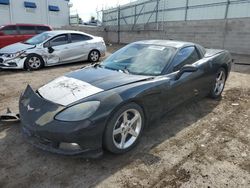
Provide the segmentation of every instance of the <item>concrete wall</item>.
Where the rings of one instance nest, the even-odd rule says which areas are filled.
[[[208,48],[217,48],[226,49],[233,53],[242,54],[246,54],[250,55],[250,18],[242,18],[238,19],[218,20],[187,21],[169,22],[160,23],[157,27],[157,23],[151,23],[144,25],[138,25],[132,29],[132,25],[127,25],[121,26],[120,37],[120,43],[128,43],[140,40],[155,39],[170,39],[188,41],[195,42],[200,44]],[[117,26],[107,26],[105,29],[107,33],[103,35],[106,40],[113,43],[117,43],[118,39]]]

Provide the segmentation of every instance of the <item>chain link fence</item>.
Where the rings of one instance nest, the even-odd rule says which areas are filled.
[[[124,25],[132,25],[131,30],[134,30],[136,25],[141,25],[151,23],[157,23],[172,21],[206,20],[217,19],[237,18],[250,17],[250,0],[202,0],[204,1],[197,0],[177,0],[179,1],[171,0],[138,0],[138,1],[130,3],[126,5],[106,10],[103,10],[102,20],[104,26],[117,26],[118,28]],[[158,24],[156,29],[160,29]]]

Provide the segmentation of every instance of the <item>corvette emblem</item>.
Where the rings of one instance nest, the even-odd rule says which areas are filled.
[[[33,108],[28,104],[27,107],[27,111],[31,111],[35,109]]]

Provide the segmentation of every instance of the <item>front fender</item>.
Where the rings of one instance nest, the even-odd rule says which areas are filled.
[[[122,106],[130,102],[135,102],[143,108],[145,115],[146,119],[149,121],[157,119],[161,116],[161,112],[163,111],[163,107],[161,99],[162,93],[165,88],[166,83],[162,83],[167,81],[153,82],[148,81],[144,82],[140,82],[123,86],[99,93],[93,96],[87,98],[83,101],[97,100],[101,102],[100,107],[90,120],[94,121],[100,118],[107,117],[106,121],[108,121],[109,117]]]

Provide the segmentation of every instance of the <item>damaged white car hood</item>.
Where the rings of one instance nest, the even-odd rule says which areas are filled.
[[[92,95],[103,91],[103,90],[88,83],[77,79],[64,76],[63,76],[54,80],[38,89],[39,94],[45,99],[50,101],[61,105],[66,106],[81,99],[85,98]]]

